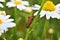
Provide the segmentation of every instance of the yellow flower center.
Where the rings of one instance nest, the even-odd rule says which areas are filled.
[[[54,11],[55,10],[55,6],[52,1],[46,1],[44,4],[42,11],[43,10],[50,11]]]
[[[0,18],[0,24],[4,23],[3,22]]]
[[[19,5],[23,3],[20,1],[14,1],[14,4]]]

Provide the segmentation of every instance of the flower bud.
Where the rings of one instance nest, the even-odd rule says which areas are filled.
[[[59,39],[57,40],[60,40],[60,36]]]
[[[0,15],[2,15],[6,16],[6,15],[5,11],[0,11]]]
[[[51,27],[48,31],[48,33],[53,34],[54,31]]]
[[[26,12],[31,13],[33,11],[31,7],[28,7],[23,10]]]
[[[18,40],[23,40],[23,38],[19,38]]]

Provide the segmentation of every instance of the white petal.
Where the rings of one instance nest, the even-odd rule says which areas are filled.
[[[10,16],[11,15],[9,15],[4,16],[6,17],[7,20]]]
[[[8,23],[5,23],[1,25],[0,24],[0,29],[5,30],[3,31],[8,31],[8,28],[11,28],[16,26],[16,24],[12,22]]]
[[[4,24],[1,24],[0,26],[0,30],[4,30],[8,27]]]
[[[3,33],[0,33],[0,37],[2,34]]]
[[[52,14],[51,17],[54,18],[60,19],[60,15],[59,12],[55,11],[50,14]]]
[[[10,22],[14,21],[14,19],[8,19],[4,22]]]
[[[20,10],[24,10],[26,7],[23,5],[17,5],[17,8]]]
[[[35,10],[39,10],[40,8],[40,6],[36,4],[33,6],[32,5],[32,9]]]
[[[0,29],[0,36],[1,36],[3,32],[4,34],[4,30]]]
[[[0,0],[0,2],[5,2],[5,0]]]
[[[60,9],[60,3],[55,6],[58,7],[59,7]]]
[[[60,10],[60,4],[57,4],[56,7],[57,10]]]
[[[33,6],[40,8],[40,5],[36,4]]]
[[[4,15],[0,15],[0,20],[1,18],[4,22],[7,18],[8,20],[8,17]]]
[[[3,8],[4,7],[0,2],[0,7]]]
[[[15,7],[16,5],[15,6],[14,2],[9,2],[5,5],[8,6],[10,8],[11,7]]]
[[[56,16],[55,12],[50,12],[50,17],[55,18],[56,18]]]
[[[58,9],[57,8],[56,13],[59,13],[60,15],[60,10]]]
[[[4,15],[0,15],[0,17],[2,20],[6,19]]]
[[[12,22],[4,24],[7,26],[5,27],[11,28],[16,26],[16,24]]]
[[[8,28],[7,28],[3,30],[6,31],[4,32],[8,31]]]
[[[22,5],[27,5],[25,6],[29,5],[28,1],[22,1]]]
[[[59,19],[60,19],[60,14],[56,13],[56,18]]]
[[[38,11],[34,13],[34,16],[36,16],[38,12]]]
[[[50,12],[47,12],[46,14],[46,18],[49,19],[50,19]]]
[[[40,17],[43,17],[46,13],[47,12],[42,10],[40,14]]]
[[[57,6],[55,12],[59,13],[60,15],[60,8],[58,7]]]
[[[39,10],[39,8],[32,7],[32,10]]]
[[[0,31],[1,33],[5,33],[4,32],[1,28]]]
[[[10,0],[13,1],[15,0]]]

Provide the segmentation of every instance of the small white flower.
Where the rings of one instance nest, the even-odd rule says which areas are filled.
[[[0,2],[0,7],[3,8],[4,7]]]
[[[5,15],[7,16],[3,15],[0,15],[0,35],[2,35],[2,33],[3,33],[9,30],[7,29],[10,28],[11,28],[15,26],[16,24],[13,22],[11,21],[15,21],[13,19],[9,19],[10,15]]]
[[[9,8],[12,7],[16,7],[20,10],[24,10],[26,7],[27,6],[29,5],[28,1],[16,0],[11,0],[11,1],[7,3],[7,5]]]
[[[49,19],[51,18],[49,17],[54,18],[60,19],[60,13],[59,15],[60,11],[60,4],[59,4],[55,6],[52,1],[46,1],[46,3],[44,3],[43,7],[40,14],[40,18],[41,18],[46,15],[46,18]],[[34,16],[37,15],[38,11],[34,14]]]
[[[5,2],[5,0],[0,0],[0,2]]]

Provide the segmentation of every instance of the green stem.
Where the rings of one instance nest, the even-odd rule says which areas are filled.
[[[15,22],[17,25],[17,10],[18,9],[14,8],[14,16]]]
[[[24,40],[27,40],[28,37],[31,32],[30,33],[28,28],[26,34],[26,35]]]
[[[44,40],[46,36],[46,32],[49,24],[49,20],[46,20],[44,27],[41,38],[41,40]]]
[[[43,5],[45,1],[46,0],[42,0],[41,6],[36,17],[34,18],[31,24],[29,29],[28,29],[24,40],[27,40],[29,35],[31,34],[29,33],[34,26],[37,21],[39,17],[39,15],[42,9]]]
[[[6,6],[6,0],[5,1],[5,2],[3,2],[5,12],[7,10]]]
[[[15,6],[14,11],[14,20],[16,24],[15,28],[14,29],[15,33],[17,30],[18,22],[17,21],[18,17],[17,8]]]
[[[57,38],[59,40],[60,36],[60,33],[58,31]]]
[[[51,35],[51,40],[53,40],[53,35]]]

